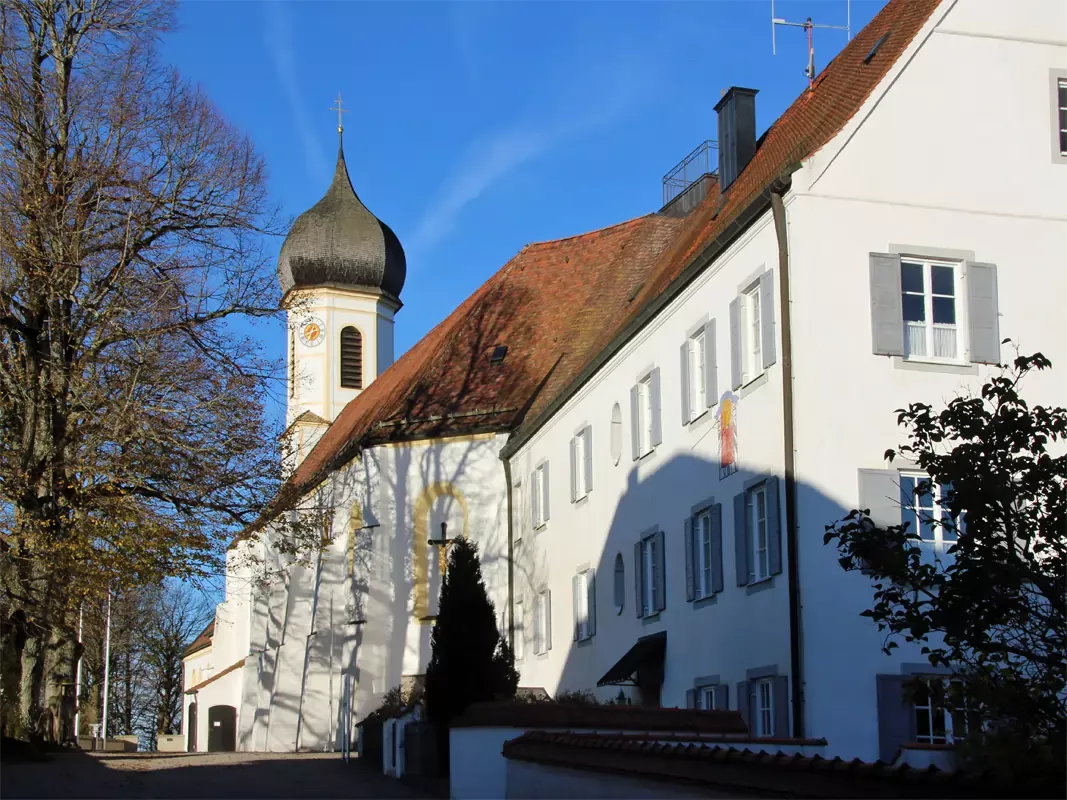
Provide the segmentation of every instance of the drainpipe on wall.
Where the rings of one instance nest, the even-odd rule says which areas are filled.
[[[795,468],[793,383],[791,341],[791,303],[789,289],[789,258],[787,229],[783,196],[791,187],[791,174],[798,165],[772,183],[770,197],[778,247],[779,269],[779,288],[781,300],[781,329],[783,388],[784,474],[788,581],[789,587],[790,657],[792,712],[792,735],[797,738],[804,738],[804,685],[802,673],[798,555],[797,502]]]

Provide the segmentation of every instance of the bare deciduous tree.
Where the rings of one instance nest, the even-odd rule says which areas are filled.
[[[73,674],[75,609],[85,597],[99,597],[103,586],[155,585],[166,575],[186,576],[217,571],[218,544],[259,515],[262,501],[274,496],[279,478],[277,437],[263,419],[264,381],[278,366],[265,360],[246,323],[277,314],[277,286],[262,249],[265,233],[277,232],[266,194],[264,166],[248,139],[228,124],[205,96],[156,59],[155,40],[170,25],[173,5],[165,0],[6,0],[0,6],[0,499],[0,563],[4,627],[5,665],[5,698],[18,697],[7,724],[15,734],[33,735]]]

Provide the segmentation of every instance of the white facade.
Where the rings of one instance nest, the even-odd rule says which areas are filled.
[[[347,404],[392,364],[394,359],[393,326],[398,304],[380,293],[374,294],[349,287],[326,286],[308,290],[295,290],[286,298],[288,313],[288,423],[308,411],[327,421],[332,421]],[[359,365],[353,367],[357,380],[348,375],[342,376],[342,335],[350,328],[358,333]],[[306,455],[314,441],[298,443],[301,456]]]
[[[465,535],[480,543],[484,578],[499,613],[510,606],[521,685],[556,691],[590,689],[640,637],[667,632],[662,688],[652,697],[626,688],[634,700],[675,707],[698,703],[744,707],[754,734],[788,735],[794,730],[785,469],[781,268],[775,221],[767,210],[600,368],[505,463],[506,434],[485,434],[371,446],[325,481],[306,503],[333,510],[330,544],[306,566],[292,565],[266,541],[260,547],[273,581],[254,592],[250,575],[233,573],[216,628],[217,669],[247,655],[238,685],[238,748],[251,750],[339,749],[344,685],[351,685],[354,720],[374,710],[385,690],[425,673],[442,550],[427,540]],[[1067,5],[1037,0],[1006,14],[995,0],[944,1],[849,122],[795,171],[784,201],[789,270],[800,653],[805,736],[827,738],[827,756],[879,758],[879,678],[925,669],[919,649],[902,645],[892,658],[882,654],[883,637],[859,613],[872,602],[869,580],[841,570],[833,546],[823,546],[823,528],[871,499],[860,492],[863,475],[895,480],[881,456],[905,438],[893,412],[911,402],[941,403],[975,389],[993,372],[984,362],[992,325],[1026,352],[1042,351],[1059,371],[1031,377],[1025,391],[1032,402],[1061,403],[1066,395],[1067,321],[1060,309],[1067,282],[1067,162],[1055,149],[1057,75],[1067,76]],[[329,422],[357,392],[339,389],[338,331],[350,324],[361,326],[365,385],[392,361],[392,310],[380,299],[332,291],[316,295],[293,326],[290,356],[308,384],[295,380],[289,421],[307,410]],[[888,299],[939,323],[924,333],[923,346],[952,358],[910,357],[880,355],[872,314],[884,323],[884,297],[871,280],[885,268],[894,276],[925,269],[918,301],[891,295]],[[309,314],[321,320],[320,344],[308,345],[297,333]],[[737,454],[733,473],[720,467],[724,448]],[[615,686],[596,690],[603,700],[619,693]],[[514,587],[509,598],[509,527]],[[704,530],[712,558],[703,570]],[[699,541],[687,560],[688,531]],[[622,560],[621,592],[616,592],[616,564]],[[311,425],[308,448],[323,430]]]
[[[978,1],[941,6],[851,122],[797,171],[785,199],[790,269],[801,637],[806,735],[827,738],[829,756],[879,758],[876,675],[920,671],[927,663],[917,647],[901,646],[892,659],[882,654],[883,635],[858,613],[872,604],[870,581],[840,569],[835,548],[823,545],[823,527],[860,505],[859,470],[886,470],[883,453],[905,439],[893,411],[915,401],[937,404],[978,388],[993,369],[972,362],[967,298],[973,262],[996,265],[999,331],[1027,352],[1040,350],[1058,365],[1067,360],[1067,323],[1060,310],[1067,280],[1067,166],[1050,157],[1049,132],[1055,121],[1049,77],[1067,66],[1067,7],[1033,2],[1005,30],[1002,5]],[[539,591],[551,591],[552,648],[535,655],[528,621],[521,683],[562,690],[589,689],[642,635],[668,631],[661,705],[685,707],[689,689],[717,682],[728,687],[729,708],[738,708],[738,684],[766,679],[772,694],[771,733],[789,697],[773,692],[791,672],[783,481],[776,480],[783,569],[762,583],[736,585],[735,498],[764,477],[784,475],[779,269],[774,223],[769,210],[630,341],[525,444],[513,459],[517,498],[529,504],[528,485],[537,466],[549,462],[551,518],[536,531],[529,511],[517,511],[516,597],[528,610]],[[872,252],[931,258],[954,267],[959,357],[950,363],[873,354],[870,267]],[[730,304],[772,270],[775,362],[736,391],[737,473],[720,479],[718,405],[690,424],[683,425],[681,344],[706,320],[715,320],[718,395],[732,388]],[[712,501],[721,508],[723,590],[704,600],[686,600],[685,520]],[[641,619],[635,611],[635,542],[662,530],[665,556],[665,608]],[[630,393],[652,370],[658,370],[660,443],[635,461]],[[573,576],[596,569],[596,633],[574,642]],[[592,490],[578,502],[570,502],[570,440],[588,425],[592,431]],[[1030,378],[1025,391],[1032,402],[1063,403],[1067,382],[1061,370]],[[625,566],[622,609],[616,607],[614,570],[618,555]],[[621,459],[612,450],[613,426],[622,437]],[[743,297],[738,328],[747,335]],[[619,690],[607,686],[597,691],[605,700]],[[611,422],[617,403],[623,424]]]
[[[345,681],[350,681],[354,721],[374,710],[387,690],[423,675],[430,656],[430,637],[440,584],[442,548],[428,540],[441,538],[442,522],[448,539],[463,535],[479,543],[484,577],[499,610],[506,608],[507,564],[506,502],[499,451],[504,437],[491,434],[375,446],[332,476],[316,501],[333,509],[332,542],[306,566],[293,565],[267,548],[268,570],[274,577],[267,590],[257,593],[253,609],[250,650],[244,673],[244,694],[238,738],[238,749],[274,751],[340,749],[342,738],[340,698]]]

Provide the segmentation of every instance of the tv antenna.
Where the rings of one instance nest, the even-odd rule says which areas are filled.
[[[814,59],[813,30],[817,28],[823,29],[842,30],[846,31],[846,41],[850,41],[851,31],[851,15],[850,10],[851,0],[846,0],[846,26],[819,24],[814,23],[809,16],[805,22],[792,22],[775,16],[775,0],[771,0],[772,24],[772,55],[776,55],[776,29],[778,25],[803,28],[807,34],[808,52],[808,64],[805,70],[805,74],[809,81],[809,90],[813,88],[815,75]]]

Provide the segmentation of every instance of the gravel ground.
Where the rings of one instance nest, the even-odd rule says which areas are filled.
[[[416,798],[447,795],[447,788],[440,782],[413,783],[385,777],[355,760],[346,765],[338,754],[170,753],[90,753],[76,751],[53,754],[48,762],[4,763],[0,769],[0,794],[5,800],[17,798]]]

